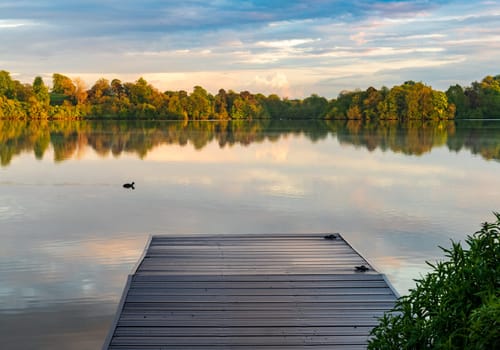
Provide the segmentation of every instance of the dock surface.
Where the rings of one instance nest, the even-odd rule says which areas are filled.
[[[129,277],[117,313],[115,321],[102,349],[122,350],[177,349],[273,349],[315,349],[366,349],[370,330],[378,323],[376,319],[393,306],[396,294],[383,275],[376,271],[339,235],[330,240],[324,238],[325,234],[254,234],[248,235],[152,236],[137,267]],[[370,269],[364,273],[356,271],[355,266],[365,265]]]

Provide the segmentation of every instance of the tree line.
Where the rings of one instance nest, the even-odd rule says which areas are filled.
[[[452,86],[445,92],[438,91],[420,82],[409,81],[391,88],[384,87],[377,89],[370,87],[364,91],[342,91],[337,98],[329,100],[315,94],[303,99],[294,99],[282,98],[275,94],[266,96],[243,91],[238,93],[231,90],[220,89],[214,96],[200,86],[195,86],[191,92],[182,90],[161,92],[142,78],[134,82],[123,82],[118,79],[109,80],[102,78],[97,80],[89,90],[80,78],[73,79],[55,72],[52,77],[52,88],[48,87],[40,76],[36,77],[31,85],[11,78],[9,72],[2,70],[0,74],[0,118],[21,119],[78,119],[82,118],[141,119],[220,120],[285,119],[338,119],[361,120],[443,120],[455,118],[489,118],[500,117],[500,75],[486,77],[480,82],[473,82],[470,87]]]

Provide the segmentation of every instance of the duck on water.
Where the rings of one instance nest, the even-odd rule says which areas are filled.
[[[123,187],[127,189],[131,189],[133,190],[135,189],[134,184],[134,182],[130,182],[132,183],[127,183],[123,184]]]

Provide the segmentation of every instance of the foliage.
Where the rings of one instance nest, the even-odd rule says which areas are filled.
[[[460,243],[453,242],[450,249],[441,248],[448,260],[430,264],[433,271],[417,281],[416,288],[410,290],[409,295],[399,298],[391,312],[385,314],[377,327],[372,330],[372,337],[368,349],[500,349],[500,213],[495,213],[497,221],[493,223],[484,223],[481,230],[466,239],[469,249],[464,249]]]
[[[435,120],[450,119],[454,117],[455,107],[448,103],[447,95],[442,92],[437,91],[419,82],[407,81],[403,85],[395,86],[391,89],[383,88],[380,91],[370,86],[366,91],[342,92],[336,100],[331,103],[330,109],[327,114],[331,118],[361,119],[366,120],[376,119],[387,120]]]
[[[73,79],[59,73],[54,73],[52,77],[52,87],[51,92],[40,77],[36,77],[31,86],[12,79],[9,72],[1,70],[0,75],[1,118],[30,119],[62,118],[169,119],[200,120],[297,119],[394,120],[402,121],[413,120],[447,120],[455,117],[466,118],[474,117],[481,118],[500,116],[500,76],[487,76],[480,83],[474,82],[471,87],[463,88],[458,85],[450,87],[446,93],[434,90],[420,82],[409,81],[391,88],[382,87],[379,91],[371,86],[365,91],[342,91],[336,99],[328,100],[315,94],[303,99],[295,99],[281,98],[274,94],[266,96],[245,91],[237,92],[220,89],[215,97],[200,86],[195,86],[191,93],[182,90],[161,92],[141,77],[137,81],[123,83],[115,78],[111,82],[103,78],[98,79],[91,88],[87,89],[83,80],[77,77]]]
[[[473,82],[471,86],[464,89],[459,85],[451,86],[446,92],[449,101],[455,104],[457,117],[464,118],[500,118],[500,75],[494,76],[487,76],[480,82]]]

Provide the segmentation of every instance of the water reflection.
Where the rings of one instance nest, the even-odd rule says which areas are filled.
[[[406,123],[399,123],[395,121],[365,122],[356,120],[344,121],[317,120],[299,121],[258,120],[249,122],[236,121],[212,122],[165,122],[143,121],[20,121],[0,120],[0,161],[3,166],[9,165],[12,159],[23,152],[32,151],[37,159],[41,159],[51,145],[54,151],[54,161],[58,162],[74,157],[82,157],[87,145],[91,147],[97,154],[104,157],[111,154],[118,157],[124,152],[131,152],[142,158],[155,148],[165,144],[170,145],[174,144],[183,146],[190,144],[197,150],[201,150],[215,140],[221,148],[237,144],[246,145],[268,141],[275,142],[290,135],[304,135],[313,142],[324,139],[330,135],[337,138],[341,144],[360,146],[372,151],[376,149],[389,150],[409,155],[422,155],[437,147],[447,146],[450,151],[459,151],[464,148],[487,159],[500,159],[500,123],[493,121],[410,121]]]
[[[70,348],[75,349],[97,348],[102,344],[128,273],[141,253],[149,233],[216,233],[341,232],[365,256],[387,275],[402,294],[413,285],[412,279],[426,271],[425,261],[443,256],[437,245],[449,246],[449,239],[461,239],[478,229],[481,222],[492,219],[491,210],[500,210],[500,163],[484,159],[499,159],[500,123],[474,124],[382,124],[377,126],[357,123],[323,122],[183,123],[132,122],[16,123],[2,121],[0,137],[2,165],[0,169],[0,335],[3,347],[10,349]],[[136,191],[123,190],[122,183],[136,181]]]

